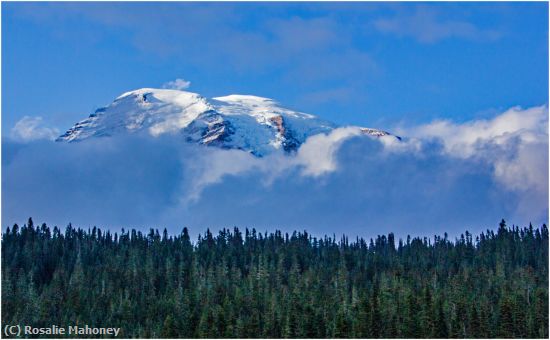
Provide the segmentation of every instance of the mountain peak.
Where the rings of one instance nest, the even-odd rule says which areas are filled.
[[[117,97],[115,100],[121,99],[125,97],[133,96],[137,96],[152,93],[162,96],[177,96],[181,95],[196,96],[200,96],[199,94],[182,90],[170,89],[145,88],[140,88],[130,91],[126,92]]]
[[[332,131],[336,125],[312,115],[285,108],[273,99],[249,95],[235,94],[208,99],[196,93],[186,91],[167,89],[143,88],[123,93],[107,106],[97,110],[87,118],[77,123],[56,140],[73,142],[95,137],[113,136],[132,133],[145,134],[155,137],[165,134],[179,134],[185,142],[215,146],[227,149],[240,149],[261,156],[280,149],[288,152],[295,151],[309,136]],[[384,136],[389,134],[381,130],[362,128],[362,133],[371,136]]]

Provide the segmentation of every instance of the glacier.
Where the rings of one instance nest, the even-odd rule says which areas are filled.
[[[85,119],[80,121],[55,140],[59,142],[75,142],[94,137],[105,137],[126,134],[143,134],[155,137],[166,134],[179,134],[185,142],[228,149],[238,149],[260,157],[279,150],[289,153],[296,151],[310,136],[330,132],[340,126],[310,114],[296,111],[283,107],[276,100],[250,95],[230,95],[208,99],[196,93],[186,91],[169,89],[142,88],[122,94],[106,107],[99,108]],[[373,137],[392,136],[398,140],[401,138],[385,131],[363,127],[358,127],[363,135]]]

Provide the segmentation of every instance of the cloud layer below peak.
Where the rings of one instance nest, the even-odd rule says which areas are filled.
[[[393,231],[400,235],[430,235],[444,232],[479,231],[492,226],[502,217],[514,223],[543,223],[548,221],[548,107],[542,106],[526,109],[512,108],[492,118],[460,123],[441,121],[396,130],[404,139],[401,143],[390,137],[373,138],[362,136],[358,128],[351,127],[336,129],[331,134],[311,136],[294,155],[273,154],[261,159],[240,151],[188,145],[174,137],[144,139],[135,137],[99,139],[70,144],[39,141],[25,143],[3,140],[2,211],[4,227],[32,216],[37,220],[62,225],[72,222],[82,226],[96,225],[110,228],[167,226],[176,233],[184,225],[198,233],[207,227],[255,227],[260,230],[305,228],[317,235],[337,233],[366,236]]]
[[[529,211],[531,207],[536,206],[540,211],[548,207],[548,106],[540,106],[525,109],[514,107],[491,119],[485,119],[459,124],[448,121],[439,121],[409,129],[403,129],[403,133],[416,140],[431,141],[436,140],[442,147],[442,153],[450,157],[479,162],[490,165],[493,171],[493,178],[508,190],[522,193],[523,198],[518,209]]]

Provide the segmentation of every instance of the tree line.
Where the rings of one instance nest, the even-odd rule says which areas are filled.
[[[368,240],[329,237],[315,238],[305,232],[261,234],[255,230],[223,229],[215,235],[208,230],[193,243],[186,228],[177,236],[151,229],[148,233],[132,230],[113,233],[96,228],[85,230],[68,226],[64,232],[55,226],[52,231],[45,223],[36,227],[30,218],[27,224],[6,229],[2,236],[2,324],[25,324],[37,327],[79,325],[94,327],[121,327],[122,337],[256,338],[548,338],[548,230],[546,225],[536,228],[507,227],[503,219],[496,231],[488,230],[475,237],[469,231],[452,241],[445,235],[432,238],[408,238],[397,241],[392,233]]]

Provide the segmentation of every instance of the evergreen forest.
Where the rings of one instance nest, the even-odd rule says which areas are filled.
[[[316,238],[305,232],[281,233],[262,233],[255,230],[224,229],[214,234],[208,230],[192,241],[187,229],[176,235],[151,229],[148,233],[132,229],[114,233],[96,228],[85,230],[69,226],[63,231],[56,227],[50,229],[46,224],[36,225],[30,220],[23,226],[14,225],[2,233],[2,324],[30,324],[36,327],[87,325],[91,327],[121,327],[121,337],[159,338],[548,338],[548,226],[522,228],[506,225],[504,220],[496,227],[478,235],[467,232],[452,240],[447,235],[421,238],[396,239],[392,233],[368,240],[328,237]]]

